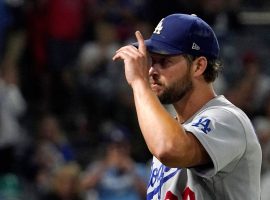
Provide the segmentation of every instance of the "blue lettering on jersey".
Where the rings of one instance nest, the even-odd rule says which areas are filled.
[[[211,131],[211,130],[210,126],[209,128],[211,120],[207,118],[203,117],[201,117],[198,121],[198,122],[192,124],[192,126],[194,126],[202,129],[199,130],[201,130],[206,134]]]
[[[154,187],[154,190],[148,193],[147,194],[147,200],[152,200],[155,195],[158,194],[158,199],[160,199],[161,191],[161,189],[165,182],[166,182],[170,179],[175,175],[178,174],[176,173],[182,169],[176,169],[171,172],[170,173],[171,168],[164,166],[166,165],[162,165],[158,168],[153,168],[151,172],[150,180],[147,188]]]

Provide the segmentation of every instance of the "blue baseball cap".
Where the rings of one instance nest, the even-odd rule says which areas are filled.
[[[200,18],[193,14],[190,15],[186,14],[172,14],[162,19],[156,27],[151,37],[147,40],[145,40],[146,47],[149,52],[167,55],[188,54],[196,56],[204,56],[216,59],[219,55],[219,45],[215,34],[211,27],[204,21]],[[138,42],[133,45],[138,46]]]

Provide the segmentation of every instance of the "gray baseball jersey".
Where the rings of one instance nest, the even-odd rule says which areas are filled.
[[[228,101],[225,97],[221,95],[210,101],[188,120],[183,125],[186,131],[193,133],[207,151],[212,161],[212,165],[184,169],[176,168],[170,168],[164,165],[154,156],[151,169],[151,175],[148,186],[147,195],[148,200],[218,200],[260,200],[260,174],[262,158],[262,152],[253,127],[247,116],[238,108]]]

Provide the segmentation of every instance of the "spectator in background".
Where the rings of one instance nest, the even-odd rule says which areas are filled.
[[[110,62],[108,62],[115,51],[120,45],[116,42],[117,38],[116,31],[113,25],[104,21],[96,25],[94,31],[95,29],[96,40],[85,43],[82,48],[79,55],[79,74],[78,79],[79,87],[82,99],[83,106],[91,116],[93,112],[95,114],[91,120],[95,120],[106,117],[106,113],[110,111],[106,106],[111,107],[110,105],[115,98],[115,92],[118,88],[119,84],[118,83],[121,78],[119,78],[119,72],[117,68],[110,65]],[[101,117],[97,118],[97,115]]]
[[[266,99],[265,98],[265,102],[263,105],[264,111],[261,116],[257,116],[254,120],[254,124],[258,134],[259,139],[261,143],[263,156],[261,186],[261,200],[268,200],[270,195],[269,189],[270,185],[270,96],[269,93]]]
[[[18,166],[17,166],[19,159],[25,146],[28,142],[28,137],[20,122],[21,117],[25,114],[26,108],[26,103],[22,95],[18,85],[18,76],[16,68],[11,66],[4,66],[1,70],[0,83],[0,199],[3,199],[7,200],[11,199],[18,200],[22,198],[22,184],[19,178],[18,173]]]
[[[47,0],[28,0],[25,4],[25,38],[26,44],[23,52],[21,72],[22,76],[22,88],[29,104],[29,108],[30,112],[43,110],[48,108],[49,99],[50,93],[48,86],[49,82],[48,79],[48,56],[47,47],[48,33],[47,31],[48,27],[47,12],[48,14],[47,4]]]
[[[147,170],[146,166],[143,164],[136,163],[131,156],[129,142],[126,134],[121,128],[112,126],[105,133],[105,146],[101,146],[104,148],[104,155],[100,157],[100,159],[90,164],[87,168],[82,177],[82,181],[81,182],[82,188],[86,193],[93,190],[97,192],[98,200],[140,200],[146,198]],[[91,200],[94,198],[91,196],[87,196],[86,199]]]
[[[42,196],[41,200],[82,200],[79,185],[80,167],[75,163],[68,163],[54,170],[51,181],[51,187],[49,191],[45,194]]]
[[[27,25],[27,37],[28,45],[25,54],[24,67],[22,71],[25,75],[24,83],[27,95],[35,105],[34,109],[41,111],[48,110],[54,113],[61,114],[67,114],[76,102],[76,92],[74,82],[74,77],[77,64],[77,57],[83,41],[88,12],[88,0],[33,0],[26,3]],[[35,89],[34,92],[30,89]]]
[[[49,88],[51,92],[49,98],[49,105],[52,112],[63,115],[68,113],[73,107],[72,105],[76,102],[76,92],[74,82],[74,72],[76,65],[77,57],[81,46],[82,38],[84,33],[85,21],[87,17],[87,0],[48,0],[48,47],[47,52],[48,52],[49,82]]]
[[[4,174],[0,174],[0,199],[3,200],[22,200],[23,198],[23,186],[19,178],[16,174],[11,173],[8,173]],[[6,162],[8,161],[3,161]],[[2,161],[1,163],[3,163]]]
[[[254,108],[257,110],[259,109],[263,102],[263,100],[270,91],[270,77],[269,75],[265,73],[262,63],[261,64],[262,60],[260,57],[255,51],[251,50],[246,50],[246,51],[242,57],[242,64],[243,62],[242,69],[242,77],[243,81],[250,82],[253,86],[254,87],[252,91],[253,97]]]
[[[95,23],[97,24],[101,21],[105,21],[110,24],[114,26],[117,36],[118,40],[122,42],[126,40],[131,34],[133,30],[134,25],[136,21],[136,17],[134,12],[136,12],[137,5],[135,4],[143,4],[143,3],[139,1],[119,0],[100,0],[102,1],[97,1],[96,7],[99,20]],[[139,5],[142,6],[144,5]]]
[[[6,44],[6,42],[8,30],[10,27],[12,23],[12,17],[8,7],[7,6],[6,2],[3,0],[1,0],[0,3],[0,59],[2,59],[4,55]]]
[[[20,119],[25,113],[27,106],[23,96],[19,88],[19,83],[17,71],[16,67],[10,66],[3,66],[1,70],[0,81],[0,148],[7,146],[11,146],[16,149],[21,146],[26,142],[27,136],[23,128],[20,123]]]
[[[37,185],[40,190],[40,193],[46,193],[50,187],[50,180],[54,171],[54,170],[67,163],[76,160],[74,155],[73,150],[64,131],[60,125],[57,117],[51,114],[42,117],[38,125],[38,136],[36,144],[37,144],[35,151],[34,160],[36,167],[37,165],[36,179]]]
[[[240,9],[240,0],[204,0],[200,1],[197,1],[196,6],[195,13],[199,16],[205,19],[205,20],[213,29],[216,33],[217,37],[223,42],[222,38],[223,39],[224,39],[231,34],[238,31],[242,28],[240,21],[238,17],[238,13]]]
[[[47,4],[47,0],[34,0],[30,1],[27,1],[25,14],[26,22],[26,33],[27,49],[29,52],[29,59],[31,59],[33,64],[33,68],[30,72],[32,76],[37,76],[38,78],[46,72],[47,60],[46,44],[48,35],[47,31],[48,25],[48,19],[47,15],[48,13]]]
[[[262,149],[263,156],[262,169],[262,175],[264,176],[265,173],[270,172],[270,94],[268,93],[262,104],[261,109],[262,110],[260,114],[256,115],[257,116],[253,119],[253,123],[257,133]]]
[[[66,69],[74,67],[74,61],[76,60],[82,36],[84,32],[85,19],[87,15],[87,0],[79,0],[75,1],[71,0],[47,0],[48,20],[48,27],[49,47],[48,51],[49,67],[53,72],[58,71],[62,71]]]
[[[253,119],[259,109],[266,94],[268,94],[270,90],[270,78],[267,74],[263,72],[262,66],[260,62],[260,59],[256,53],[252,51],[246,51],[242,58],[242,66],[241,75],[229,89],[226,94],[229,99],[236,105],[243,109],[248,114],[251,119]]]

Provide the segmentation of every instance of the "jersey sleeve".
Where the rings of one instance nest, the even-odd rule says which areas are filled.
[[[240,121],[237,116],[228,110],[220,108],[215,108],[204,111],[198,115],[190,122],[184,125],[185,130],[192,133],[199,141],[203,146],[209,155],[211,159],[213,164],[209,167],[198,167],[192,168],[197,175],[204,177],[211,177],[222,171],[224,175],[228,172],[232,171],[245,151],[246,145],[246,141],[245,132],[241,122]]]

